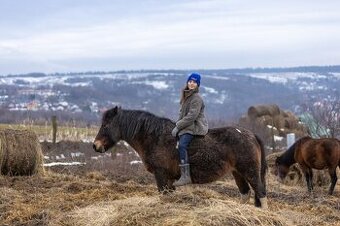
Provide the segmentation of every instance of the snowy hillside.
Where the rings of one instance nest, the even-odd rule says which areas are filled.
[[[0,104],[1,108],[13,111],[59,111],[77,113],[90,113],[99,116],[102,111],[115,105],[119,105],[125,108],[142,109],[150,111],[156,114],[174,119],[177,117],[180,91],[185,84],[188,72],[184,71],[141,71],[137,72],[105,72],[70,74],[53,74],[47,75],[39,73],[35,73],[24,75],[9,75],[0,77]],[[209,119],[231,119],[239,116],[246,111],[249,106],[258,104],[271,103],[277,103],[281,108],[298,112],[302,105],[310,101],[319,101],[327,99],[338,98],[340,83],[340,72],[279,72],[275,71],[271,72],[231,72],[227,70],[207,70],[202,72],[202,79],[200,91],[206,102]]]

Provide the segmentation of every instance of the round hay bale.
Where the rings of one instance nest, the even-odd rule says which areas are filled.
[[[290,165],[289,171],[286,177],[283,182],[286,185],[290,186],[303,185],[304,181],[304,176],[300,167],[297,163],[296,163],[291,166]]]
[[[284,117],[284,128],[290,129],[294,129],[298,127],[298,121],[294,118],[290,117],[286,117],[285,119]]]
[[[248,112],[248,116],[252,118],[257,118],[266,115],[272,116],[272,117],[280,114],[280,110],[278,106],[274,104],[272,105],[261,105],[253,106],[249,107]]]
[[[286,112],[282,110],[281,109],[280,114],[284,117],[289,117],[289,112]]]
[[[297,129],[299,124],[299,120],[298,119],[293,113],[289,112],[287,112],[286,115],[287,115],[284,119],[284,127],[288,129]]]
[[[17,130],[5,129],[0,131],[0,175],[19,176],[29,176],[35,174],[44,174],[43,161],[43,156],[40,144],[36,135],[34,132],[27,130]]]
[[[261,124],[267,126],[265,125],[270,125],[272,126],[274,124],[273,119],[272,117],[268,115],[263,115],[265,116],[262,116],[256,119],[256,121],[257,121]]]
[[[278,129],[284,128],[285,122],[284,117],[281,115],[277,115],[273,117],[274,126]]]

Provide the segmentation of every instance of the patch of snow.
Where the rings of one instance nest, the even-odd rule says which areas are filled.
[[[54,162],[50,163],[45,163],[42,165],[48,167],[55,166],[64,166],[79,165],[84,165],[87,163],[83,162]]]
[[[79,152],[73,153],[72,151],[71,156],[72,158],[77,157],[83,156],[86,154]]]
[[[267,125],[268,128],[271,129],[277,130],[277,128],[270,125]]]
[[[206,92],[214,94],[218,94],[218,90],[217,92],[216,89],[209,87],[203,86],[203,88],[204,88]]]
[[[296,80],[299,78],[314,78],[312,79],[319,78],[324,78],[327,76],[309,72],[311,73],[305,72],[307,73],[299,72],[287,72],[283,73],[280,72],[276,73],[259,73],[249,74],[248,76],[255,78],[263,79],[273,83],[280,83],[285,84],[290,80]]]
[[[281,141],[285,138],[284,137],[274,135],[274,141]]]
[[[170,86],[164,81],[153,81],[145,80],[147,81],[138,82],[140,81],[136,82],[132,82],[132,84],[143,84],[151,86],[155,89],[162,90],[166,89]]]
[[[230,80],[230,78],[226,77],[219,76],[213,75],[207,75],[203,77],[206,78],[210,78],[220,80]]]
[[[332,73],[332,75],[338,79],[340,79],[340,73]]]
[[[135,160],[133,161],[132,162],[131,160],[130,165],[137,164],[141,164],[142,162],[143,161]]]

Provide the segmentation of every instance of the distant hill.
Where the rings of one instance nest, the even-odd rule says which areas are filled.
[[[189,70],[143,70],[141,71],[87,72],[61,74],[63,73],[50,74],[34,73],[19,75],[0,76],[0,108],[4,111],[10,111],[14,114],[6,115],[7,118],[17,114],[23,116],[29,112],[30,116],[42,115],[46,118],[48,114],[56,113],[80,116],[85,120],[98,120],[102,111],[115,105],[119,105],[125,108],[146,110],[161,116],[177,119],[178,114],[180,90],[185,84]],[[330,99],[339,98],[340,76],[340,66],[313,66],[309,67],[279,68],[255,68],[212,70],[198,70],[202,75],[202,81],[200,91],[205,100],[207,113],[210,120],[230,120],[234,121],[247,111],[249,106],[259,104],[268,104],[275,103],[283,109],[298,113],[304,111],[308,104],[320,101],[326,101]],[[6,120],[0,114],[0,122]]]

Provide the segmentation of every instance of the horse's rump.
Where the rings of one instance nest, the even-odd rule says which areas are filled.
[[[206,136],[202,139],[196,139],[194,138],[189,146],[188,152],[190,165],[191,165],[191,171],[192,179],[194,183],[206,183],[214,181],[221,177],[222,173],[226,171],[226,167],[228,167],[227,161],[227,155],[228,151],[222,149],[222,145],[218,143],[213,139],[209,136]]]
[[[223,176],[226,172],[231,171],[238,167],[238,169],[251,166],[260,169],[260,165],[265,165],[265,163],[261,163],[262,157],[261,146],[257,141],[257,139],[254,134],[247,130],[242,128],[230,127],[224,127],[222,128],[210,129],[207,135],[203,138],[194,138],[191,143],[188,150],[189,160],[191,167],[192,180],[196,183],[206,183],[214,181]]]
[[[301,139],[296,149],[294,157],[297,162],[303,165],[313,168],[321,170],[321,169],[328,168],[332,166],[335,167],[339,164],[340,158],[340,145],[338,139],[329,138],[315,139],[308,137],[306,137]]]

